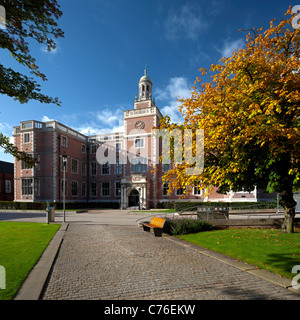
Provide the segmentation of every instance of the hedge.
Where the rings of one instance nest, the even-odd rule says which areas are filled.
[[[176,202],[175,201],[174,206],[175,211],[180,211],[188,209],[194,207],[224,207],[229,208],[233,210],[238,210],[239,208],[248,207],[255,209],[255,208],[259,209],[260,207],[263,208],[267,208],[265,207],[272,209],[277,207],[277,203],[275,202]]]
[[[25,210],[45,210],[46,208],[46,202],[22,202],[4,201],[0,201],[0,209],[6,209]]]
[[[174,203],[176,202],[161,202],[157,203],[157,209],[174,209]]]
[[[196,233],[204,231],[209,231],[214,229],[215,227],[209,223],[201,220],[187,219],[181,218],[183,219],[171,219],[167,218],[165,224],[164,228],[164,232],[169,234],[172,235],[180,235],[185,234]]]
[[[66,209],[109,209],[119,209],[120,207],[120,203],[116,202],[88,202],[90,203],[82,202],[66,202]],[[63,208],[63,202],[54,202],[56,203],[51,203],[50,206],[56,206],[54,207],[58,210],[62,210]]]
[[[0,201],[0,209],[31,210],[46,210],[47,204],[46,202],[20,202],[4,201]],[[88,203],[84,202],[66,202],[65,206],[67,210],[68,209],[103,209],[107,208],[114,209],[119,209],[120,207],[120,203],[114,202],[92,202]],[[49,202],[50,206],[53,207],[53,206],[58,210],[62,210],[63,208],[63,202]]]

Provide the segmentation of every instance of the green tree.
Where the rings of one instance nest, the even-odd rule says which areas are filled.
[[[5,28],[0,29],[0,47],[5,50],[9,51],[14,59],[23,66],[27,67],[31,75],[46,82],[47,79],[44,73],[40,72],[35,59],[30,53],[28,40],[33,40],[41,45],[45,45],[48,51],[56,49],[56,44],[53,38],[64,37],[63,31],[58,27],[57,20],[61,17],[62,13],[56,0],[2,0],[1,4],[5,9],[6,17]],[[61,104],[57,97],[50,97],[41,93],[40,84],[33,78],[4,66],[0,62],[0,93],[8,96],[22,103],[26,103],[30,100],[36,100],[46,104],[53,103],[59,106]],[[10,143],[8,138],[1,134],[0,139],[0,146],[4,148],[5,152],[10,153],[20,159],[31,160],[26,158],[26,154],[20,152]]]

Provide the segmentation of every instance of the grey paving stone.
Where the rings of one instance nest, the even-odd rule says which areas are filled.
[[[300,296],[284,288],[209,256],[175,241],[171,241],[163,237],[157,238],[151,233],[143,232],[141,228],[134,226],[70,224],[65,234],[59,253],[52,269],[42,297],[45,300],[91,300],[95,299],[106,300],[116,299],[125,300],[176,300],[194,299],[199,300],[220,300],[261,299],[300,300]]]

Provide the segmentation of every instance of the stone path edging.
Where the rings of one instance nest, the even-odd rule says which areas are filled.
[[[63,239],[65,232],[68,227],[68,223],[63,223],[60,228],[56,233],[48,245],[37,263],[33,268],[25,280],[14,299],[15,300],[38,300],[41,294],[48,277],[48,275],[54,262]]]
[[[261,269],[254,265],[249,264],[245,262],[237,260],[214,251],[204,248],[174,237],[166,236],[164,237],[170,241],[175,241],[186,247],[187,247],[200,253],[220,261],[232,266],[243,271],[251,274],[273,283],[291,291],[299,295],[300,295],[300,290],[297,290],[292,287],[290,279],[282,277],[276,274],[270,272],[266,270]]]

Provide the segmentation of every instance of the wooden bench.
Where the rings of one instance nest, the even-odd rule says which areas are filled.
[[[153,217],[150,223],[142,223],[143,227],[143,230],[146,231],[150,232],[151,229],[153,229],[155,237],[161,237],[162,235],[163,229],[166,219],[155,217]]]

